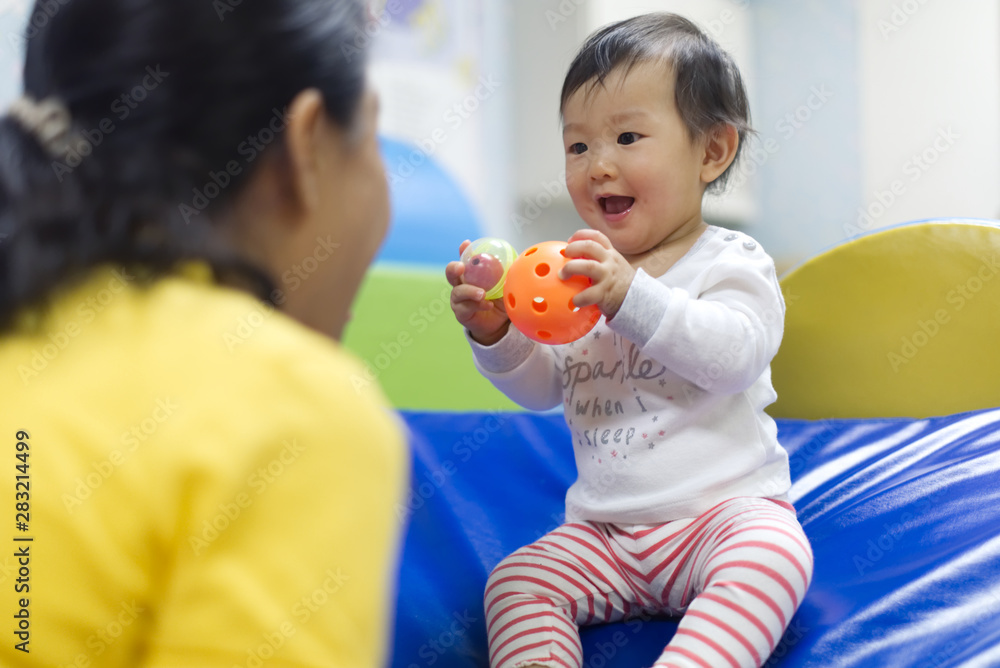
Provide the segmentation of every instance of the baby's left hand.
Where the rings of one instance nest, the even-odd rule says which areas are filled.
[[[598,306],[607,319],[612,319],[616,315],[624,300],[636,272],[629,263],[612,245],[607,236],[596,230],[586,229],[575,232],[570,238],[565,253],[571,260],[564,265],[559,277],[563,279],[573,275],[582,275],[591,279],[592,285],[579,293],[573,300],[574,306],[581,307],[593,304]]]

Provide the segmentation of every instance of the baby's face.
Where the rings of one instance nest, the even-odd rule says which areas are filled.
[[[583,86],[566,101],[563,111],[568,190],[577,210],[588,226],[607,235],[616,249],[627,257],[648,251],[662,242],[682,237],[700,226],[702,197],[706,184],[701,180],[705,157],[705,141],[691,138],[676,106],[674,92],[674,75],[667,65],[660,63],[640,63],[626,75],[622,69],[614,70],[600,87]]]

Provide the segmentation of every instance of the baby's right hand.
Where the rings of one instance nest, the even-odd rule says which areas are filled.
[[[485,299],[485,290],[472,284],[466,284],[461,281],[466,267],[461,261],[453,261],[446,266],[446,278],[453,287],[450,300],[452,309],[458,322],[468,329],[473,339],[482,345],[491,345],[503,338],[509,328],[510,322],[504,310],[502,299],[494,300]],[[467,240],[460,245],[459,253],[463,253],[471,242]]]

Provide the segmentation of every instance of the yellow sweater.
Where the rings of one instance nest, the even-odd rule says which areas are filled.
[[[8,335],[0,339],[0,522],[0,647],[2,666],[322,666],[367,667],[382,665],[386,659],[400,527],[393,512],[403,493],[408,467],[400,426],[378,391],[356,390],[350,379],[364,375],[359,363],[335,344],[242,293],[210,284],[202,266],[182,276],[163,279],[144,289],[122,270],[102,269],[58,300],[39,333]]]

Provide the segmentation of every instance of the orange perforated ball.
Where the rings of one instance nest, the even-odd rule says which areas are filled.
[[[564,254],[565,242],[549,241],[537,244],[527,249],[514,260],[508,271],[504,288],[504,303],[507,314],[514,326],[529,338],[545,344],[560,344],[575,341],[590,331],[600,319],[601,313],[596,304],[577,309],[572,302],[573,297],[591,284],[590,279],[582,276],[573,276],[566,280],[559,279],[558,274],[568,259]]]

